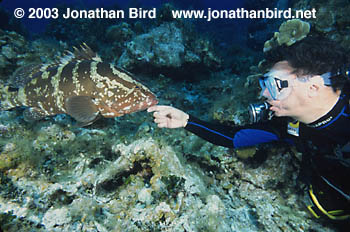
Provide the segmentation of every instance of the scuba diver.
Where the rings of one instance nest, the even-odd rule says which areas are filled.
[[[341,222],[335,224],[340,228],[349,228],[350,216],[350,111],[349,107],[350,91],[350,66],[349,58],[345,50],[338,44],[323,37],[311,35],[289,46],[279,46],[265,53],[265,58],[269,71],[260,77],[261,95],[268,100],[260,104],[251,104],[249,107],[252,123],[244,126],[233,126],[219,125],[205,122],[174,107],[158,105],[149,108],[147,112],[153,112],[154,122],[161,128],[184,128],[211,143],[230,148],[241,148],[274,142],[284,142],[291,143],[303,154],[300,171],[299,178],[307,189],[311,204],[306,206],[316,218],[322,217]]]

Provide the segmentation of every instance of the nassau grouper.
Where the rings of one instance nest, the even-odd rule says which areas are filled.
[[[1,86],[0,93],[1,110],[7,110],[19,106],[26,106],[24,113],[24,120],[29,121],[38,120],[46,116],[50,116],[64,113],[69,115],[78,121],[78,126],[85,126],[91,124],[101,116],[106,117],[115,117],[134,112],[144,110],[158,103],[156,96],[146,87],[132,78],[132,74],[117,68],[113,65],[105,62],[85,44],[80,49],[74,48],[74,52],[68,51],[66,55],[54,63],[38,66],[30,66],[27,71],[22,69],[20,75],[26,76],[27,82],[22,86],[15,90],[9,86]]]

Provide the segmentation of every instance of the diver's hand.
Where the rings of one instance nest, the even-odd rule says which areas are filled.
[[[149,112],[154,112],[153,114],[154,118],[154,122],[156,123],[159,128],[176,128],[185,127],[189,118],[189,115],[184,112],[180,110],[170,106],[161,105],[157,105],[151,107],[146,110]]]

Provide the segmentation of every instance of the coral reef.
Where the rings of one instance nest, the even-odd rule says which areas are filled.
[[[21,86],[25,81],[26,77],[20,76],[21,70],[19,69],[27,69],[29,65],[33,65],[45,63],[49,63],[57,57],[60,56],[67,47],[65,43],[52,40],[36,39],[38,40],[28,41],[21,35],[15,32],[11,31],[2,31],[0,28],[0,80],[7,83],[15,88]]]
[[[8,77],[15,68],[22,61],[26,51],[27,42],[22,35],[20,35],[15,32],[11,32],[3,31],[0,28],[0,77],[3,81],[4,80]]]
[[[186,147],[181,144],[171,146],[164,140],[155,140],[145,134],[142,138],[127,144],[118,141],[107,144],[102,142],[111,136],[106,132],[95,129],[85,129],[67,133],[67,128],[52,125],[42,124],[37,132],[36,152],[40,152],[42,156],[51,157],[43,163],[35,163],[46,167],[34,169],[33,164],[23,164],[37,173],[19,174],[19,168],[13,168],[0,180],[12,188],[17,202],[7,202],[12,198],[1,191],[0,206],[3,229],[9,229],[18,224],[15,219],[20,219],[27,222],[22,224],[21,230],[36,229],[36,231],[207,231],[234,231],[243,229],[247,231],[275,231],[286,230],[301,231],[305,228],[318,228],[318,224],[313,224],[308,215],[301,209],[296,197],[290,189],[292,184],[289,180],[296,178],[294,167],[290,165],[292,158],[291,154],[275,155],[281,151],[271,152],[266,162],[257,169],[236,159],[225,149],[205,143],[201,150],[196,149],[199,139],[192,135],[188,136]],[[193,159],[205,159],[199,162],[188,161],[182,154],[192,152]],[[96,145],[93,150],[80,146],[84,140]],[[69,152],[64,152],[59,144],[60,142],[71,147]],[[152,136],[163,135],[162,131],[157,129]],[[187,137],[182,130],[178,136]],[[55,170],[50,170],[49,166],[54,166]],[[14,219],[9,220],[5,213],[9,216]],[[216,159],[209,158],[214,154]],[[280,173],[277,176],[271,173]]]
[[[213,145],[181,129],[168,130],[156,128],[152,121],[151,115],[141,112],[113,119],[103,119],[86,128],[74,128],[70,116],[60,115],[31,123],[23,121],[22,109],[0,112],[0,229],[6,231],[211,231],[219,232],[240,231],[337,231],[330,225],[325,225],[323,221],[315,221],[306,211],[301,194],[297,194],[296,174],[299,167],[299,154],[289,147],[261,146],[243,150],[231,150]],[[204,120],[213,120],[234,125],[241,125],[247,122],[247,105],[258,100],[257,80],[260,70],[254,64],[259,58],[238,46],[229,46],[226,56],[236,56],[228,61],[225,69],[217,70],[223,63],[216,54],[213,42],[209,39],[187,30],[181,20],[170,20],[169,15],[171,4],[163,7],[161,19],[147,28],[138,22],[121,22],[77,20],[57,21],[51,25],[48,34],[66,42],[42,39],[31,41],[14,32],[0,31],[0,79],[16,87],[22,84],[21,70],[38,63],[48,63],[70,46],[84,41],[93,46],[101,48],[98,52],[124,67],[144,74],[137,76],[146,82],[157,95],[161,104],[173,105]],[[290,29],[285,30],[281,27],[278,43],[291,43],[304,35]],[[317,31],[330,26],[348,27],[346,14],[335,13],[335,22],[319,24]],[[186,80],[195,73],[200,82],[180,82],[173,79],[170,70],[184,76]],[[305,32],[304,24],[297,22],[296,26]],[[142,69],[150,69],[152,75],[142,73]],[[201,70],[210,70],[203,76]],[[322,1],[325,8],[329,6]]]
[[[87,128],[75,128],[70,126],[71,122],[68,116],[58,116],[28,125],[20,116],[20,111],[0,112],[0,122],[3,135],[0,141],[1,158],[0,218],[1,228],[6,231],[181,231],[302,231],[310,229],[321,231],[335,231],[331,228],[326,228],[311,219],[295,192],[295,181],[298,165],[293,153],[287,148],[259,148],[245,156],[238,150],[237,155],[228,149],[215,146],[183,130],[166,130],[155,128],[151,122],[152,118],[143,112],[95,124]],[[210,114],[207,110],[213,102],[222,101],[223,95],[244,94],[244,80],[227,72],[222,72],[215,75],[215,85],[209,83],[213,78],[200,85],[176,84],[164,77],[154,80],[158,85],[161,103],[174,102],[181,108],[196,115],[201,114],[203,119]],[[237,102],[232,107],[242,107],[239,102],[228,98],[226,102]],[[199,101],[199,96],[204,105],[194,107],[194,103]],[[175,91],[180,89],[185,93],[180,96]],[[228,112],[220,120],[227,121]],[[252,160],[262,160],[259,164]],[[266,153],[264,158],[258,157]]]
[[[279,29],[279,33],[276,35],[278,44],[281,45],[285,44],[289,46],[300,40],[301,40],[306,37],[310,30],[310,24],[301,20],[297,19],[292,19],[282,23]]]
[[[307,36],[310,31],[310,24],[299,19],[292,19],[282,23],[279,28],[279,32],[275,32],[273,38],[265,42],[263,51],[266,52],[277,46],[279,46],[284,45],[289,46],[300,40],[301,40]]]
[[[175,22],[165,22],[160,25],[152,29],[147,33],[142,34],[135,37],[128,43],[126,49],[116,62],[120,66],[129,70],[138,70],[143,69],[149,71],[162,69],[164,74],[164,70],[168,69],[186,74],[189,69],[185,67],[194,67],[192,66],[202,67],[202,69],[216,68],[220,66],[221,60],[215,55],[213,47],[209,41],[201,38],[192,43],[186,44],[187,39],[182,27]],[[186,71],[181,71],[183,69]]]
[[[132,69],[135,65],[148,64],[157,67],[180,67],[183,62],[183,57],[185,52],[185,48],[183,44],[183,35],[180,29],[172,23],[165,23],[152,30],[148,33],[140,35],[134,38],[134,40],[128,43],[126,51],[122,55],[119,59],[117,63],[121,66],[127,69]]]
[[[107,28],[106,33],[106,37],[111,41],[125,42],[130,40],[134,35],[134,33],[131,29],[130,25],[128,23],[124,22],[122,22],[122,23],[114,25],[111,26]]]
[[[339,43],[346,49],[350,49],[350,38],[349,34],[350,30],[350,17],[348,13],[350,8],[347,0],[317,1],[316,0],[306,1],[301,0],[299,1],[291,1],[291,7],[295,10],[305,10],[316,9],[316,18],[303,19],[303,21],[296,19],[286,21],[279,28],[280,32],[274,34],[274,37],[264,43],[264,51],[267,51],[276,46],[283,44],[289,45],[303,38],[308,35],[310,31],[310,34],[321,34]],[[313,28],[310,30],[310,26]]]
[[[312,33],[320,33],[333,40],[340,43],[345,49],[350,49],[350,41],[349,37],[350,27],[350,17],[348,13],[350,8],[348,0],[338,0],[324,1],[326,0],[318,1],[314,0],[308,1],[295,1],[293,5],[294,9],[316,9],[316,17],[308,20],[311,24],[311,26],[316,30]]]

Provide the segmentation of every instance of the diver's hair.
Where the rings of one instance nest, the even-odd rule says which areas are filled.
[[[288,47],[284,45],[271,50],[265,53],[265,57],[268,64],[272,65],[280,61],[287,61],[291,67],[295,69],[297,75],[320,75],[329,72],[338,72],[343,67],[350,64],[350,60],[345,49],[335,42],[320,36],[311,36],[311,35],[298,42]],[[334,90],[341,90],[350,85],[350,81],[344,74],[331,79],[331,83]]]

